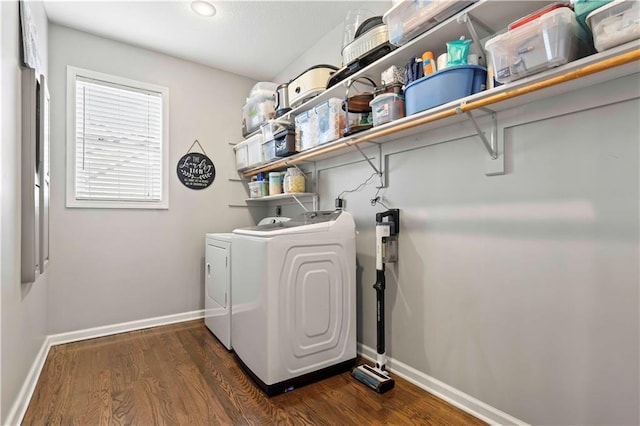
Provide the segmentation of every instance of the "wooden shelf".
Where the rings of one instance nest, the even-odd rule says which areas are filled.
[[[432,51],[435,57],[442,53],[446,53],[446,42],[459,39],[462,35],[467,39],[472,39],[466,25],[458,22],[458,17],[467,14],[477,26],[478,35],[482,38],[490,36],[505,28],[510,23],[528,14],[554,2],[534,0],[510,1],[507,7],[502,1],[480,0],[400,47],[312,99],[291,110],[283,117],[293,117],[331,98],[338,98],[343,99],[348,82],[359,77],[368,77],[379,85],[381,72],[393,65],[402,67],[413,57],[419,55],[426,51]]]
[[[426,131],[435,128],[447,126],[467,119],[466,112],[477,110],[484,114],[502,111],[545,98],[559,95],[625,76],[639,73],[638,61],[640,61],[640,41],[636,40],[626,44],[601,52],[544,72],[454,101],[420,113],[407,117],[322,145],[287,158],[245,171],[242,175],[249,177],[261,172],[285,168],[304,161],[315,161],[342,154],[341,150],[365,142],[383,143]],[[320,97],[335,89],[331,88]]]

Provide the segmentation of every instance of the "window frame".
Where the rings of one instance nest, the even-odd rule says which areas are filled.
[[[103,208],[126,209],[169,209],[169,89],[166,87],[112,75],[71,66],[67,66],[66,131],[66,160],[66,207],[73,208]],[[76,192],[76,96],[76,85],[77,77],[102,81],[108,84],[113,84],[160,93],[162,100],[162,138],[161,161],[161,199],[156,201],[140,201],[76,199]]]

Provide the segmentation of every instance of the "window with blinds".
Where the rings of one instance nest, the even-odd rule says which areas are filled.
[[[72,200],[67,196],[67,205],[73,207],[130,207],[167,208],[166,167],[167,142],[166,137],[166,107],[168,92],[166,88],[160,88],[143,83],[69,67],[68,84],[73,86],[72,94],[69,87],[68,92],[73,98],[69,122],[73,130],[69,136],[68,159],[73,154]]]

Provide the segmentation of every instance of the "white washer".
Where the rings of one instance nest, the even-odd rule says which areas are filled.
[[[218,233],[216,234],[206,234],[205,253],[205,324],[209,329],[227,349],[231,350],[231,305],[230,301],[231,295],[231,233]]]
[[[232,242],[232,265],[233,287],[232,310],[232,334],[233,348],[242,367],[268,395],[278,394],[326,376],[347,370],[355,364],[356,350],[355,223],[349,212],[309,212],[284,223],[234,230]]]

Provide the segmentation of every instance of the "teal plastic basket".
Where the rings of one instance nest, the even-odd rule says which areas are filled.
[[[586,23],[586,18],[588,14],[597,9],[611,2],[613,0],[577,0],[574,4],[574,8],[576,19],[581,26],[585,29],[591,34],[591,30]]]

